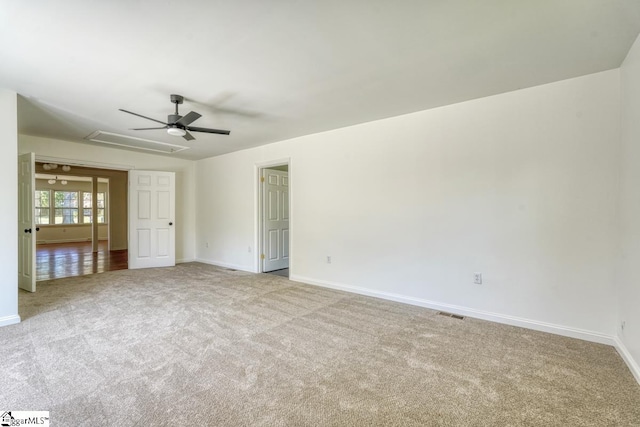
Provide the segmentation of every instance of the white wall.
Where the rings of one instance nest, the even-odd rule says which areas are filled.
[[[195,165],[193,161],[177,159],[165,156],[114,149],[87,144],[23,135],[19,135],[19,141],[18,148],[20,153],[33,152],[41,156],[47,156],[70,160],[88,161],[100,163],[127,165],[140,170],[172,171],[176,173],[176,258],[177,262],[193,260],[195,256]]]
[[[638,37],[621,68],[622,106],[622,150],[620,212],[620,260],[617,280],[618,290],[619,323],[617,329],[619,338],[628,352],[627,358],[634,360],[636,379],[640,382],[640,190],[640,39]],[[624,330],[620,327],[623,320],[625,324]]]
[[[620,121],[619,69],[597,74],[285,141],[197,162],[197,256],[201,261],[256,271],[256,163],[290,157],[292,254],[291,271],[293,279],[329,286],[336,286],[424,305],[436,306],[485,318],[609,342],[616,328],[615,295],[613,287]],[[484,285],[473,285],[473,272],[483,272]],[[332,255],[332,264],[326,264],[326,255]]]
[[[20,321],[18,314],[18,263],[17,254],[18,250],[17,229],[18,216],[17,209],[18,186],[17,175],[17,93],[0,88],[0,140],[3,150],[2,156],[0,156],[0,179],[4,184],[5,203],[0,204],[0,221],[7,227],[0,246],[0,306],[0,326],[16,323]]]

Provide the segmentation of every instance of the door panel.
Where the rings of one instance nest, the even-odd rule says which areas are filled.
[[[262,272],[267,272],[289,267],[289,229],[288,172],[265,169],[263,173],[263,250],[264,255]]]
[[[277,261],[279,258],[279,230],[269,230],[269,236],[268,243],[269,241],[268,261]]]
[[[175,174],[171,172],[143,171],[129,171],[130,222],[129,227],[130,232],[129,269],[141,268],[171,266],[175,265]]]
[[[158,252],[158,257],[166,257],[170,256],[170,244],[171,240],[170,235],[171,231],[167,228],[157,230]]]
[[[171,187],[172,179],[171,180],[168,176],[162,175],[158,175],[156,177],[157,179],[157,183],[158,187]]]
[[[289,230],[287,229],[282,231],[283,240],[282,238],[283,257],[288,259],[289,257]]]
[[[137,182],[139,186],[150,186],[151,184],[151,177],[152,176],[144,174],[146,175],[138,175],[137,178]]]
[[[137,232],[138,235],[137,248],[138,246],[137,255],[138,258],[149,258],[151,255],[151,230],[147,229],[138,229]]]
[[[158,219],[170,219],[170,203],[171,197],[169,191],[160,191],[157,193],[158,197]]]
[[[138,204],[138,219],[150,219],[151,215],[151,194],[149,191],[145,191],[139,190],[137,194]]]
[[[288,221],[289,219],[289,193],[287,189],[286,189],[282,191],[281,203],[282,203],[281,207],[282,217],[283,220]],[[285,182],[283,179],[283,186],[287,187],[288,183],[288,180]]]
[[[36,237],[36,226],[34,220],[35,178],[35,153],[28,153],[19,156],[18,173],[19,196],[18,215],[19,219],[18,230],[18,241],[19,246],[18,251],[19,260],[18,265],[18,286],[23,289],[32,292],[36,292],[36,280],[35,275],[36,267],[35,263]]]

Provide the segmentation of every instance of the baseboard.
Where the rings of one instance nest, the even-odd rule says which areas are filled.
[[[217,261],[208,260],[200,258],[196,258],[195,261],[198,262],[202,263],[216,266],[226,268],[242,271],[254,273],[256,272],[254,271],[246,268],[246,266],[242,266],[223,262]]]
[[[517,317],[473,309],[465,307],[432,301],[391,293],[376,291],[370,289],[317,280],[302,276],[291,275],[289,279],[293,281],[379,298],[461,315],[480,319],[554,334],[612,346],[616,349],[628,367],[638,383],[640,384],[640,367],[618,336],[612,336],[596,332]]]
[[[174,262],[177,264],[186,263],[197,261],[196,258],[190,258],[188,259],[178,259]]]
[[[93,239],[89,238],[73,238],[71,239],[63,239],[43,240],[39,240],[38,239],[37,244],[46,244],[65,243],[77,243],[90,241]]]
[[[640,366],[634,359],[620,338],[617,336],[614,338],[615,342],[615,347],[618,352],[629,368],[637,381],[640,385]]]
[[[423,307],[489,321],[514,326],[580,339],[592,342],[616,346],[615,337],[596,332],[569,327],[513,316],[479,310],[466,307],[432,301],[391,293],[376,291],[364,288],[317,280],[301,276],[291,275],[289,280],[305,283],[379,298]]]
[[[6,326],[19,323],[21,322],[21,319],[19,315],[14,315],[10,316],[0,317],[0,327]]]

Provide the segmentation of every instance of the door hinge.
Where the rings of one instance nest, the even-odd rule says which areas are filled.
[[[265,259],[265,255],[263,254],[261,254],[260,257],[263,261]]]
[[[262,176],[260,179],[260,182],[264,182],[265,180],[264,176],[263,178]]]

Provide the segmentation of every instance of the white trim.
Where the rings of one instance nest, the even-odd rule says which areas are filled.
[[[617,351],[625,362],[638,383],[640,384],[640,366],[634,359],[618,335],[613,338],[615,342],[615,347]]]
[[[237,265],[219,261],[213,261],[200,258],[196,258],[194,262],[198,262],[210,265],[226,268],[242,271],[247,272],[254,273],[256,272],[249,269],[248,269],[244,266]]]
[[[254,264],[253,271],[256,273],[261,273],[262,268],[261,264],[262,242],[262,227],[261,220],[262,216],[261,212],[262,196],[261,184],[262,168],[259,164],[254,164],[254,193],[255,197],[254,216]]]
[[[78,243],[91,242],[92,238],[90,237],[88,238],[77,238],[63,239],[41,240],[37,240],[37,244],[42,244],[63,243]],[[98,239],[101,240],[108,240],[106,239]]]
[[[291,159],[290,157],[284,157],[284,158],[268,161],[256,162],[255,165],[258,168],[266,168],[287,165],[290,163]]]
[[[0,317],[0,327],[6,326],[19,323],[21,322],[21,319],[19,315],[14,315],[10,316]]]
[[[197,259],[195,258],[189,258],[187,259],[176,259],[176,262],[174,263],[179,264],[193,262],[197,261]]]
[[[254,163],[254,192],[255,196],[254,223],[254,248],[255,246],[254,269],[252,272],[258,273],[262,273],[262,267],[261,256],[263,248],[262,211],[262,192],[263,188],[261,184],[262,171],[271,167],[284,166],[288,166],[289,188],[289,211],[290,215],[289,224],[289,269],[292,269],[293,240],[293,229],[291,217],[293,210],[293,198],[294,200],[292,185],[292,162],[290,157],[275,160],[258,162]]]
[[[135,169],[135,166],[131,165],[121,164],[116,164],[83,160],[74,160],[49,156],[44,156],[36,154],[35,158],[36,162],[49,163],[53,163],[74,166],[86,167],[102,169],[106,169],[126,171]]]
[[[289,279],[293,281],[355,293],[408,304],[485,320],[554,334],[604,344],[615,346],[615,337],[608,335],[591,331],[523,318],[495,313],[449,304],[432,301],[391,293],[376,291],[365,288],[351,286],[325,281],[321,281],[301,276],[291,275]]]

